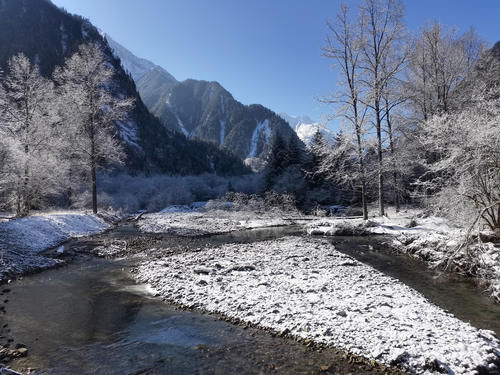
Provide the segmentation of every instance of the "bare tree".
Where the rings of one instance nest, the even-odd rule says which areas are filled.
[[[440,23],[436,22],[423,29],[415,40],[409,60],[409,66],[406,83],[407,92],[412,104],[416,121],[426,120],[433,116],[449,112],[453,106],[454,91],[466,77],[485,49],[485,42],[480,39],[474,29],[471,29],[460,37],[454,29],[445,29]]]
[[[357,179],[359,180],[361,187],[361,191],[363,214],[364,219],[368,220],[366,188],[366,175],[365,171],[363,139],[365,132],[365,120],[367,108],[361,100],[362,90],[360,79],[361,67],[360,67],[363,44],[363,29],[358,28],[349,21],[349,10],[347,5],[343,4],[338,14],[337,14],[335,23],[327,23],[330,33],[327,37],[327,44],[323,49],[324,56],[334,60],[334,64],[341,71],[340,82],[342,89],[339,94],[325,101],[339,105],[338,111],[338,115],[342,116],[351,126],[356,140],[356,146],[359,175]]]
[[[27,216],[34,203],[38,203],[43,196],[57,190],[58,179],[55,174],[64,173],[64,162],[58,163],[55,157],[57,153],[58,141],[55,124],[57,121],[54,109],[54,89],[51,81],[40,76],[37,67],[31,64],[28,58],[21,53],[9,59],[8,74],[2,84],[2,98],[0,98],[0,131],[3,137],[5,160],[9,159],[9,167],[10,187],[15,193],[15,208],[18,216]]]
[[[124,153],[116,133],[115,121],[126,119],[127,114],[133,105],[133,100],[128,98],[120,98],[112,92],[114,70],[106,58],[98,44],[93,43],[80,46],[77,52],[65,61],[64,67],[55,71],[54,76],[60,87],[62,94],[67,101],[64,112],[67,116],[67,125],[70,130],[71,146],[74,159],[78,160],[91,179],[92,205],[93,212],[97,214],[97,169],[111,163],[121,163],[124,157]]]
[[[400,71],[406,58],[404,44],[405,27],[403,23],[403,6],[399,0],[366,0],[361,8],[360,27],[365,30],[363,48],[363,63],[364,77],[363,81],[368,91],[365,101],[374,114],[374,123],[376,131],[377,143],[378,173],[378,196],[379,214],[384,216],[384,184],[383,145],[384,141],[382,137],[383,127],[383,121],[385,114],[383,98],[385,92],[390,86],[390,82]]]

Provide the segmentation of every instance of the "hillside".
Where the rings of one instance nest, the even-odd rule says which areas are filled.
[[[246,106],[239,102],[223,87],[217,82],[212,82],[190,79],[178,82],[164,69],[148,61],[148,70],[142,74],[132,74],[136,82],[137,88],[144,102],[153,114],[158,117],[167,128],[181,133],[190,139],[195,139],[209,142],[233,153],[242,159],[257,158],[263,159],[268,151],[275,135],[279,133],[287,141],[296,137],[295,133],[288,123],[272,111],[260,105],[254,105]],[[145,60],[134,55],[124,47],[113,41],[114,54],[121,59],[124,67],[131,66],[132,71],[136,71],[137,61],[142,61],[141,66]]]
[[[135,98],[135,108],[129,115],[128,120],[117,124],[117,131],[120,135],[127,152],[126,169],[137,172],[154,173],[197,174],[205,172],[216,172],[222,174],[242,173],[247,171],[239,159],[232,155],[204,142],[187,140],[183,135],[170,131],[156,118],[150,113],[138,94],[133,78],[122,68],[120,59],[115,57],[106,40],[88,20],[68,13],[46,0],[18,0],[14,1],[0,1],[0,22],[2,29],[0,36],[0,68],[5,71],[8,59],[13,55],[22,52],[38,65],[42,74],[49,77],[56,66],[63,64],[65,58],[75,52],[81,43],[95,42],[99,43],[115,70],[117,87],[114,94]],[[140,69],[136,69],[133,74],[140,74]]]

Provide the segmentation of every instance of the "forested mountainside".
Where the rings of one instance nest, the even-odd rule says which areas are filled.
[[[117,129],[127,153],[125,169],[135,172],[187,174],[197,174],[205,172],[216,172],[220,174],[236,174],[249,172],[239,159],[229,152],[222,150],[211,144],[197,140],[189,140],[182,134],[170,130],[151,114],[140,98],[133,79],[122,67],[120,59],[114,56],[106,40],[90,22],[82,17],[70,14],[54,5],[48,0],[0,0],[0,24],[2,28],[0,35],[0,68],[6,70],[8,59],[21,51],[33,62],[37,64],[42,75],[50,78],[56,66],[62,65],[65,58],[75,52],[81,43],[98,42],[114,68],[116,85],[114,95],[135,98],[135,106],[128,116],[128,120],[117,123]]]
[[[190,79],[180,82],[164,69],[147,60],[139,58],[118,43],[109,38],[110,44],[116,54],[122,61],[123,66],[128,70],[134,78],[141,97],[151,112],[159,118],[166,127],[183,134],[190,139],[196,139],[209,142],[233,153],[243,159],[254,158],[265,158],[269,151],[277,133],[288,142],[296,136],[292,128],[282,118],[272,111],[261,105],[254,105],[246,106],[234,99],[232,95],[217,82],[212,82]]]

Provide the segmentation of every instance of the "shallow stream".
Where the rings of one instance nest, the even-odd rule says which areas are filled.
[[[233,325],[210,315],[180,310],[153,297],[145,285],[137,285],[129,271],[141,258],[133,257],[126,260],[108,260],[89,256],[75,259],[70,265],[24,278],[9,285],[8,301],[3,319],[15,342],[28,346],[29,356],[15,361],[12,367],[26,372],[29,367],[37,369],[36,374],[238,374],[273,373],[300,374],[320,373],[321,366],[326,366],[333,372],[382,373],[363,364],[355,365],[334,349],[317,352],[291,340],[273,336],[260,330]],[[477,287],[466,281],[440,276],[418,261],[402,256],[391,254],[377,238],[337,237],[331,239],[339,250],[347,253],[404,282],[419,291],[435,303],[476,326],[500,332],[500,307],[479,293]],[[194,246],[214,246],[229,242],[249,242],[301,234],[299,227],[282,227],[238,232],[199,239]],[[137,235],[131,226],[123,226],[105,235],[107,239],[130,239]]]

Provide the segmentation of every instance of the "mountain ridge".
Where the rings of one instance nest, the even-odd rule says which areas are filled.
[[[192,79],[187,79],[183,81],[173,81],[162,76],[157,69],[152,69],[135,80],[137,88],[144,102],[152,113],[159,118],[166,128],[180,133],[191,139],[197,139],[211,143],[222,149],[227,150],[244,160],[250,158],[265,159],[273,141],[278,134],[288,142],[297,135],[288,123],[271,110],[259,104],[245,105],[236,100],[230,92],[217,82]],[[122,61],[129,59],[141,59],[121,45],[115,52]],[[124,62],[125,66],[131,62]]]

